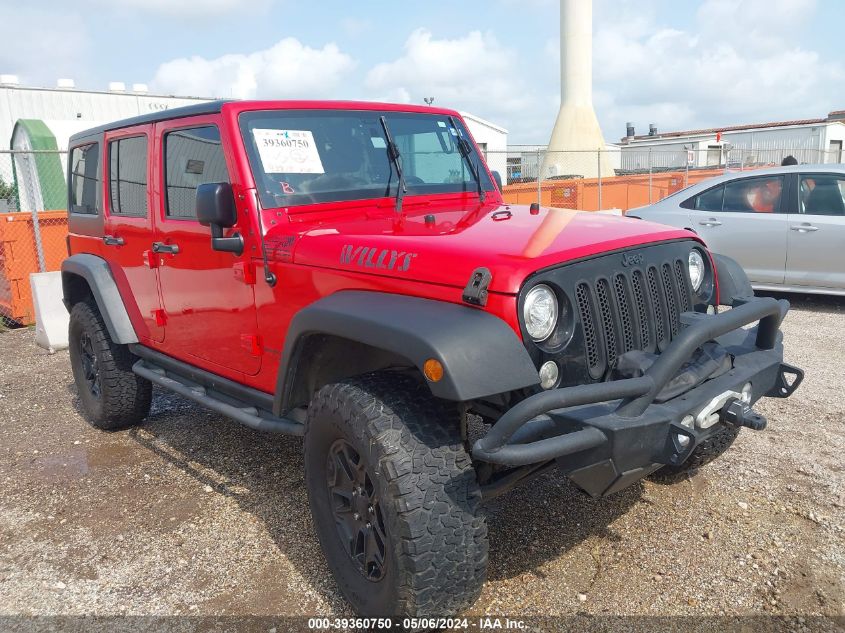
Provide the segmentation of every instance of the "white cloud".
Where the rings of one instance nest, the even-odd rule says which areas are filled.
[[[839,62],[824,62],[816,52],[795,44],[797,30],[814,15],[814,0],[746,0],[739,4],[731,0],[707,0],[699,8],[692,28],[681,30],[661,26],[659,19],[638,5],[633,14],[614,6],[597,21],[594,48],[595,103],[607,137],[613,139],[623,136],[625,121],[635,121],[641,130],[649,123],[656,123],[660,130],[680,129],[823,116],[836,105],[845,72]]]
[[[354,68],[356,62],[333,43],[329,43],[320,48],[310,48],[295,38],[285,38],[268,49],[246,54],[228,54],[212,59],[197,56],[176,59],[161,64],[150,83],[154,90],[167,93],[242,98],[338,97],[334,91],[347,73]]]
[[[421,28],[412,32],[405,43],[403,54],[393,61],[376,64],[367,74],[365,84],[373,96],[386,100],[422,103],[425,97],[434,97],[436,105],[471,111],[495,121],[526,110],[534,105],[527,97],[520,78],[518,59],[515,52],[503,46],[492,34],[473,31],[454,39],[437,39],[428,30]]]

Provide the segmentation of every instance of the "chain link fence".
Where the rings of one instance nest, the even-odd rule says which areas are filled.
[[[505,165],[507,169],[502,173],[505,201],[516,204],[538,202],[543,205],[588,211],[617,210],[621,212],[656,202],[686,187],[717,175],[779,166],[787,156],[792,156],[801,164],[820,164],[843,163],[842,151],[827,151],[803,147],[791,148],[753,148],[733,147],[727,144],[699,150],[689,150],[681,146],[670,149],[610,148],[598,150],[547,151],[539,146],[510,146],[507,152],[488,152],[488,164]]]
[[[547,206],[589,211],[614,209],[622,212],[655,202],[685,187],[726,172],[738,172],[776,166],[787,156],[794,156],[799,163],[842,163],[842,152],[829,152],[807,148],[748,148],[724,146],[704,150],[612,148],[592,151],[547,152],[542,146],[511,146],[507,152],[487,152],[487,162],[503,176],[505,199],[511,203],[529,204],[535,201]],[[30,273],[58,270],[67,253],[67,214],[66,151],[0,150],[0,327],[34,323],[34,315],[29,278]]]
[[[0,328],[32,324],[35,320],[29,278],[31,273],[59,270],[63,259],[67,256],[67,220],[66,151],[38,151],[0,150]]]

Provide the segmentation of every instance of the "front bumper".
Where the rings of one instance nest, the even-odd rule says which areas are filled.
[[[716,315],[685,313],[681,317],[686,327],[641,377],[555,389],[536,394],[520,402],[501,416],[486,435],[473,444],[472,455],[476,460],[507,466],[524,466],[556,460],[559,467],[578,485],[593,496],[603,496],[624,488],[667,464],[681,465],[702,441],[714,433],[724,421],[708,426],[699,422],[714,403],[721,404],[728,392],[741,393],[746,386],[745,405],[750,405],[764,396],[788,398],[804,378],[801,370],[783,363],[783,347],[779,327],[789,308],[788,301],[769,298],[754,298],[730,310]],[[701,345],[712,340],[726,349],[733,359],[731,370],[672,399],[659,403],[655,401],[664,386],[673,379]],[[757,325],[748,329],[743,328],[758,321]]]

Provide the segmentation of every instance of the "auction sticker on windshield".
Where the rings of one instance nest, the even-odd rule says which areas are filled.
[[[305,173],[323,174],[325,172],[311,131],[304,130],[253,129],[253,134],[263,168],[266,173],[280,173],[284,174]]]

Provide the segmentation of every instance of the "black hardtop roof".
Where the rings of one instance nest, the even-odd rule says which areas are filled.
[[[232,100],[215,100],[171,109],[167,109],[116,121],[97,127],[85,130],[72,135],[70,139],[71,146],[75,141],[85,139],[110,131],[133,126],[158,122],[199,115],[220,113],[223,105]]]

